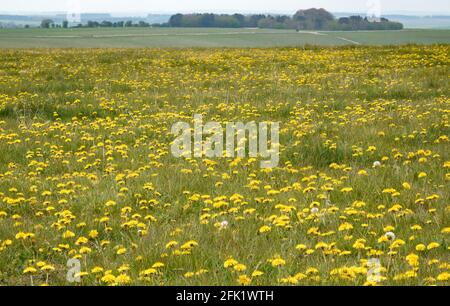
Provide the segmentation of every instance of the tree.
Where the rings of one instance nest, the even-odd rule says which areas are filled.
[[[53,20],[51,19],[45,19],[41,21],[41,28],[46,28],[46,29],[50,28],[51,25],[54,24]]]
[[[218,15],[220,16],[216,16],[214,22],[214,27],[227,28],[237,28],[241,26],[240,22],[234,16],[228,15]]]
[[[87,27],[92,28],[98,27],[99,25],[100,24],[96,21],[92,21],[90,19],[87,23]]]
[[[240,27],[244,27],[245,25],[245,16],[241,14],[234,14],[233,16],[238,22]]]
[[[298,24],[298,27],[302,29],[312,29],[317,30],[326,29],[328,24],[334,21],[334,16],[323,8],[318,9],[314,8],[309,9],[297,11],[293,18]]]
[[[169,25],[173,27],[181,27],[182,19],[183,19],[183,15],[181,14],[177,14],[172,16],[171,17],[169,21]]]
[[[329,12],[322,8],[319,9],[313,8],[310,9],[297,11],[295,15],[294,14],[294,19],[298,19],[302,17],[304,17],[307,19],[321,19],[325,21],[330,21],[334,20],[334,16]]]
[[[246,17],[245,27],[257,27],[259,21],[266,18],[266,16],[261,14],[257,15],[253,15]]]
[[[102,27],[112,27],[113,25],[113,23],[109,21],[104,21],[99,25]]]
[[[66,20],[64,20],[62,24],[63,29],[64,28],[68,28],[68,25],[70,23]]]
[[[132,27],[133,26],[133,22],[131,21],[126,21],[124,26],[127,27]]]
[[[198,26],[205,27],[212,27],[214,26],[215,16],[214,14],[202,14],[200,17],[200,25]]]
[[[138,26],[141,27],[149,27],[150,25],[150,24],[144,21],[139,21]]]

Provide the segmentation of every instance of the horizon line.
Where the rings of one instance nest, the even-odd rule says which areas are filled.
[[[226,10],[216,11],[202,10],[194,11],[182,10],[180,11],[150,11],[146,12],[128,11],[88,11],[80,12],[80,14],[98,14],[121,15],[124,17],[140,17],[144,15],[171,15],[179,13],[184,14],[202,13],[225,14],[234,14],[232,13],[241,14],[281,14],[292,15],[296,12],[278,11],[274,10],[270,11],[253,11],[249,10],[239,11]],[[435,12],[413,11],[406,11],[387,11],[381,14],[383,15],[394,15],[417,16],[423,17],[424,16],[450,16],[450,12]],[[66,14],[68,11],[0,11],[0,14],[26,16],[38,16],[52,14]],[[365,15],[365,13],[358,11],[329,11],[334,14],[354,14]]]

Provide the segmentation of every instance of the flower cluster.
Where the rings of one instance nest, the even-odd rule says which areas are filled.
[[[68,260],[79,260],[80,266],[73,276],[82,285],[449,285],[450,183],[450,102],[448,45],[429,46],[376,47],[316,49],[145,50],[41,50],[1,51],[0,94],[0,284],[35,285],[67,285]],[[214,159],[174,158],[170,153],[172,123],[180,121],[192,122],[195,113],[201,113],[206,120],[221,122],[280,121],[280,165],[273,169],[260,169],[259,157]]]

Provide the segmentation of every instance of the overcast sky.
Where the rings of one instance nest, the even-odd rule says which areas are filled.
[[[369,7],[376,7],[378,1],[382,13],[399,12],[412,12],[450,14],[450,0],[335,0],[321,0],[317,1],[303,0],[11,0],[0,0],[0,12],[62,12],[74,7],[79,7],[82,12],[106,12],[110,13],[125,12],[141,13],[162,12],[172,13],[179,12],[264,12],[278,12],[293,13],[298,9],[314,7],[322,7],[333,12],[366,12]]]

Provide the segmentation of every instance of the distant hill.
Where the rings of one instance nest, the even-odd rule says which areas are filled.
[[[414,29],[418,28],[425,29],[450,29],[450,16],[445,15],[421,16],[408,15],[394,14],[389,14],[381,16],[392,21],[396,21],[402,23],[405,28],[410,28]],[[356,15],[365,16],[365,14],[345,13],[333,13],[337,17],[346,17],[352,15]]]
[[[0,14],[0,27],[23,27],[26,25],[33,27],[38,27],[43,19],[51,19],[57,24],[61,24],[66,18],[66,14],[58,13],[51,14],[50,12],[46,14],[32,15],[20,15]],[[102,22],[105,21],[113,22],[126,21],[131,21],[135,23],[142,21],[152,24],[157,23],[167,23],[171,15],[157,14],[149,14],[145,17],[127,16],[114,16],[110,14],[95,14],[89,13],[87,14],[81,14],[81,23],[86,25],[88,21]]]

